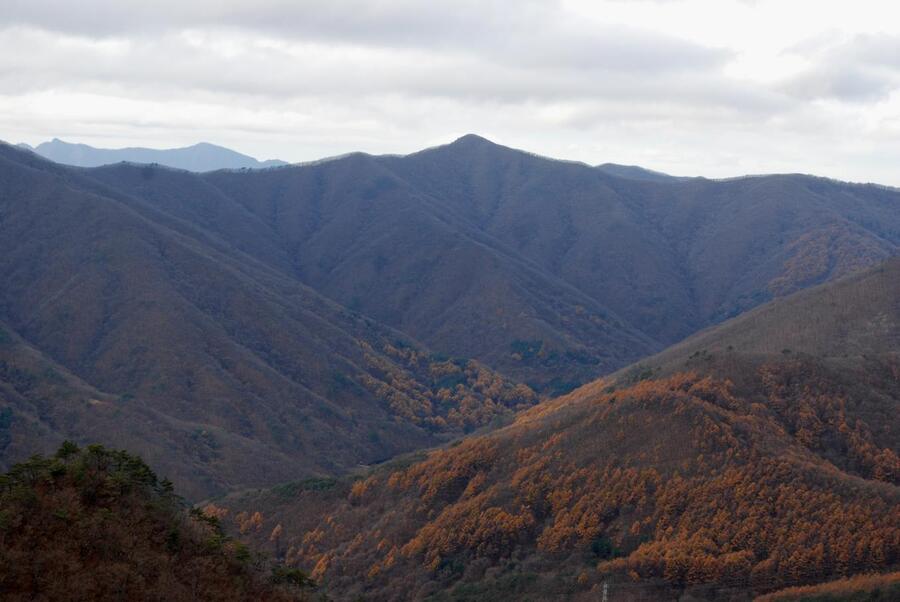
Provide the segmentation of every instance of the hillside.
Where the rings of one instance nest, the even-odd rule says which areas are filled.
[[[269,485],[299,473],[329,474],[421,447],[481,426],[537,399],[531,391],[503,379],[476,361],[438,357],[400,333],[334,303],[202,229],[69,170],[5,146],[0,151],[0,314],[10,351],[8,361],[24,384],[11,383],[4,411],[17,443],[2,455],[7,465],[29,451],[47,451],[62,438],[113,443],[140,453],[194,498],[239,487]],[[63,395],[37,396],[56,371],[73,386]],[[34,362],[16,351],[26,347],[34,352]]]
[[[476,136],[467,136],[453,143],[401,158],[383,159],[393,170],[471,221],[483,232],[597,300],[654,340],[667,344],[770,299],[876,263],[898,252],[900,241],[900,194],[877,187],[845,184],[806,176],[771,176],[723,181],[696,179],[664,184],[615,178],[582,164],[554,161],[497,145]]]
[[[95,446],[82,450],[66,441],[52,457],[37,456],[0,476],[0,589],[4,600],[211,600],[303,600],[312,585],[302,573],[271,566],[254,556],[241,544],[225,536],[217,522],[189,509],[173,492],[170,483],[161,480],[136,456]]]
[[[697,334],[655,356],[643,360],[641,364],[656,371],[669,372],[691,368],[700,358],[726,357],[732,353],[748,356],[790,355],[797,352],[836,361],[841,358],[856,359],[866,355],[891,353],[900,350],[900,323],[896,318],[900,310],[900,258],[893,258],[874,268],[823,286],[815,287],[772,302],[734,318],[716,327]]]
[[[55,449],[72,433],[80,433],[84,439],[106,440],[116,442],[139,438],[143,449],[154,449],[153,455],[158,456],[166,445],[177,445],[168,436],[164,424],[157,417],[136,411],[135,407],[118,404],[116,396],[98,391],[21,339],[6,325],[0,323],[0,435],[0,466],[6,467],[11,459],[24,459],[36,454]],[[133,429],[137,425],[149,421],[153,425],[144,432]],[[122,435],[130,430],[129,436]]]
[[[894,260],[861,275],[819,287],[772,304],[702,335],[732,349],[729,356],[688,354],[690,372],[625,371],[619,379],[600,380],[521,414],[514,424],[486,436],[468,438],[456,445],[381,466],[358,480],[331,482],[324,486],[294,483],[261,493],[234,494],[214,503],[220,512],[259,511],[264,520],[259,533],[277,538],[248,535],[252,542],[309,571],[337,596],[387,600],[409,591],[416,599],[457,600],[595,598],[605,585],[614,599],[673,599],[685,593],[700,599],[748,599],[755,594],[862,572],[890,570],[900,564],[900,358],[893,343],[900,319],[896,290],[900,262]],[[770,333],[791,316],[808,312],[825,326],[817,337],[797,338],[790,353],[762,353],[748,343],[747,332]],[[854,316],[848,326],[877,325],[851,334],[834,325],[844,316]],[[846,339],[854,341],[854,353],[844,353]]]
[[[611,163],[605,163],[597,166],[597,169],[607,174],[621,178],[657,182],[670,182],[680,180],[690,179],[689,178],[680,176],[672,176],[668,174],[632,165],[626,165]]]
[[[121,166],[99,169],[90,175],[153,204],[162,210],[204,226],[253,256],[346,306],[406,333],[437,351],[455,357],[476,358],[511,377],[539,388],[565,389],[660,349],[659,345],[581,291],[503,247],[455,213],[394,174],[374,158],[359,155],[316,165],[255,173],[219,172],[200,177],[162,172],[149,180],[141,178],[139,169]]]
[[[197,499],[241,487],[265,486],[301,475],[331,475],[506,421],[515,409],[563,392],[662,350],[664,345],[767,300],[865,267],[896,253],[900,230],[897,192],[800,176],[777,176],[721,182],[694,179],[663,184],[618,178],[589,166],[546,159],[468,135],[451,144],[402,157],[355,154],[314,164],[270,170],[222,171],[200,174],[149,165],[119,164],[91,169],[64,167],[10,146],[0,148],[0,315],[5,328],[78,390],[77,421],[65,396],[26,402],[19,390],[8,430],[18,443],[0,455],[5,466],[29,450],[47,451],[62,438],[109,443],[137,451]]]
[[[254,158],[223,147],[207,143],[201,143],[182,148],[164,149],[155,149],[135,147],[116,149],[97,148],[84,144],[69,143],[56,138],[29,149],[43,157],[61,164],[83,167],[94,167],[123,162],[146,164],[155,164],[197,172],[202,172],[220,169],[250,169],[282,166],[288,164],[278,160],[259,161]]]

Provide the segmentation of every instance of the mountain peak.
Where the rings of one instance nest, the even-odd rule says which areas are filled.
[[[469,133],[455,140],[451,145],[454,146],[460,145],[471,146],[479,145],[480,146],[500,146],[495,143],[477,134]]]

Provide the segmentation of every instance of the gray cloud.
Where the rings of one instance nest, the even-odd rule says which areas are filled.
[[[823,36],[793,48],[790,52],[813,60],[813,66],[786,82],[785,89],[791,93],[805,99],[835,99],[847,102],[869,102],[882,100],[900,88],[900,36],[885,34],[871,35],[857,35],[847,40],[835,34],[829,36]]]
[[[7,0],[3,17],[7,24],[32,26],[60,32],[96,37],[118,36],[195,28],[230,27],[295,37],[354,40],[393,46],[415,44],[439,45],[472,37],[479,38],[489,32],[514,31],[555,11],[555,1],[523,0],[512,11],[509,4],[498,0],[460,0],[456,2],[437,1],[424,3],[413,0],[343,0],[331,2],[318,2],[310,0],[258,0],[254,3],[213,0],[157,0],[153,2],[138,3],[115,0],[87,0],[78,3],[65,0]]]
[[[29,27],[91,38],[131,38],[144,35],[155,36],[188,30],[237,31],[251,32],[287,42],[327,42],[359,47],[425,50],[470,54],[509,64],[540,67],[557,66],[647,71],[652,72],[721,66],[730,53],[634,28],[587,26],[568,17],[558,2],[547,0],[519,0],[514,3],[501,0],[469,0],[420,2],[412,0],[377,1],[347,0],[333,2],[266,0],[249,3],[231,3],[220,0],[194,0],[190,2],[167,0],[144,3],[132,3],[108,0],[86,0],[75,3],[63,0],[8,0],[0,25]]]
[[[146,33],[97,38],[56,32],[23,26],[0,29],[0,84],[4,89],[38,90],[70,85],[92,90],[116,84],[171,93],[188,90],[270,97],[290,97],[395,94],[416,96],[515,101],[587,97],[678,102],[680,98],[693,103],[743,102],[749,107],[761,108],[769,101],[749,88],[731,83],[718,72],[730,53],[663,36],[621,27],[588,27],[559,20],[533,24],[532,35],[471,37],[466,44],[451,47],[367,45],[358,40],[324,41],[318,38],[263,37],[240,29],[172,30],[151,35]]]

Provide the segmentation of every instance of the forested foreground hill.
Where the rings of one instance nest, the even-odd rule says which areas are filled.
[[[235,494],[215,503],[219,513],[260,512],[261,525],[245,535],[295,565],[307,569],[338,597],[461,599],[595,599],[605,587],[617,600],[671,599],[686,591],[702,599],[749,599],[752,595],[864,572],[890,570],[900,564],[900,357],[894,344],[900,325],[900,261],[894,260],[863,274],[807,291],[703,334],[697,340],[716,341],[716,346],[688,352],[674,369],[655,357],[615,377],[599,381],[521,414],[515,423],[500,431],[379,468],[357,481],[289,484],[263,493]],[[792,320],[817,320],[819,336],[795,337],[792,349],[768,349]],[[748,333],[768,333],[758,345]]]
[[[160,481],[139,457],[93,445],[83,450],[66,441],[52,457],[37,456],[0,475],[0,596],[4,600],[119,600],[216,601],[311,600],[314,585],[302,572],[268,564],[240,543],[226,536],[215,519],[191,510],[174,494],[170,481]]]

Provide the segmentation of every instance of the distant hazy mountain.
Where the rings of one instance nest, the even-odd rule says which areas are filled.
[[[152,163],[197,172],[202,172],[221,169],[258,168],[282,166],[288,163],[278,160],[259,161],[254,158],[226,148],[207,143],[199,143],[188,147],[171,149],[130,148],[114,149],[102,149],[83,144],[69,143],[56,138],[32,148],[23,144],[18,145],[58,163],[83,167],[94,167],[122,162],[143,163]]]

